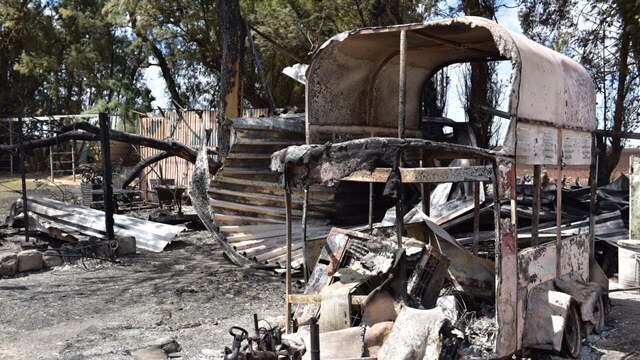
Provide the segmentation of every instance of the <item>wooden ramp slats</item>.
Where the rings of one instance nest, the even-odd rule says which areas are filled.
[[[219,213],[214,213],[214,219],[217,224],[251,225],[268,224],[285,224],[284,220],[263,218],[258,218],[254,217]]]
[[[285,266],[286,252],[286,231],[284,201],[284,192],[281,174],[270,171],[271,154],[290,145],[301,145],[305,142],[304,121],[303,115],[292,118],[288,118],[232,119],[232,144],[230,153],[223,167],[216,175],[209,190],[210,202],[215,222],[218,227],[217,233],[240,255],[257,262]],[[312,186],[309,191],[307,239],[325,238],[331,229],[327,222],[343,205],[336,206],[335,202],[338,191],[334,188]],[[293,188],[293,234],[292,267],[299,267],[303,263],[301,225],[303,190]],[[349,206],[352,202],[348,201],[343,202]]]
[[[284,197],[274,195],[270,195],[251,193],[246,193],[221,189],[212,189],[210,192],[212,199],[217,200],[237,203],[246,205],[250,205],[266,207],[271,207],[284,208]],[[313,212],[325,214],[327,216],[331,216],[335,211],[335,204],[333,207],[331,203],[312,201],[310,199],[308,206],[309,212]],[[301,211],[303,208],[303,203],[301,199],[292,200],[292,208]]]
[[[255,180],[225,177],[216,182],[216,186],[211,188],[210,192],[216,189],[221,189],[246,193],[264,194],[278,196],[284,199],[284,190],[281,183],[273,183]],[[310,188],[309,195],[310,201],[327,202],[331,203],[335,200],[336,194],[332,192],[322,191],[317,191],[313,188]],[[294,201],[303,198],[303,191],[300,189],[294,189],[292,192],[292,197]],[[270,185],[262,185],[266,183]]]
[[[269,153],[230,153],[227,159],[262,159],[270,161],[271,159],[271,154]]]
[[[274,236],[282,236],[286,234],[286,230],[284,226],[279,229],[276,229],[268,231],[259,232],[253,233],[241,233],[232,235],[227,237],[227,241],[230,243],[237,243],[242,242],[248,240],[262,239],[267,238]]]
[[[234,141],[234,146],[239,145],[264,146],[278,146],[284,148],[293,145],[299,145],[303,143],[304,139],[266,139],[237,137],[235,143]]]
[[[250,249],[242,252],[246,257],[254,259],[259,262],[265,261],[267,259],[275,257],[280,255],[284,253],[284,252],[277,253],[273,250],[280,251],[286,251],[286,246],[284,241],[284,237],[277,239],[271,239],[270,245],[265,244]],[[292,249],[302,248],[302,241],[296,241],[292,243]]]
[[[213,207],[220,210],[226,210],[249,213],[256,214],[261,214],[274,216],[284,218],[285,216],[285,212],[283,208],[275,207],[259,206],[249,205],[226,201],[211,199],[209,204]],[[308,211],[306,216],[313,217],[324,218],[323,214],[315,211]],[[300,217],[302,216],[302,210],[292,210],[293,216]]]
[[[281,246],[283,247],[279,247],[275,248],[268,252],[255,256],[255,260],[259,262],[264,262],[286,253],[286,246]],[[292,246],[292,251],[295,250],[302,249],[302,244],[301,242],[299,243],[293,243]]]
[[[298,268],[303,265],[302,264],[304,260],[303,261],[303,256],[302,249],[298,250],[292,251],[292,268]],[[265,263],[270,263],[279,265],[280,267],[285,268],[286,266],[286,254],[285,254],[278,257],[268,261]]]
[[[244,197],[258,200],[276,202],[284,202],[284,197],[280,195],[276,195],[260,193],[247,192],[241,191],[230,190],[218,188],[214,188],[210,190],[210,194],[216,194],[229,196],[234,197]],[[308,201],[310,205],[323,205],[331,202]],[[302,204],[302,200],[297,198],[292,200],[292,202]]]
[[[224,175],[264,175],[273,176],[279,178],[281,174],[275,173],[268,169],[258,169],[251,167],[224,167]]]
[[[273,230],[269,232],[264,232],[249,234],[242,233],[242,235],[232,235],[226,237],[227,241],[239,250],[261,245],[272,244],[285,241],[286,231],[283,226],[282,230]],[[311,228],[307,230],[307,239],[324,238],[330,230],[330,227],[321,227],[319,228]],[[300,228],[293,230],[294,241],[299,241],[302,237]]]
[[[264,240],[265,239],[257,239],[255,240],[250,240],[230,243],[234,249],[238,252],[242,253],[242,251],[252,248],[260,246]]]
[[[237,138],[262,140],[266,138],[274,140],[281,139],[290,141],[295,140],[300,143],[304,143],[305,139],[304,134],[297,134],[292,132],[286,131],[263,130],[257,129],[236,129],[235,132]]]
[[[276,228],[284,228],[285,225],[283,221],[282,225],[224,225],[219,227],[219,230],[227,234],[252,233],[272,230]]]

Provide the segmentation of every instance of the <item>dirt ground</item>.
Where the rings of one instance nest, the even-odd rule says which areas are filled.
[[[270,271],[237,268],[223,258],[219,247],[206,231],[184,232],[160,254],[139,250],[138,254],[121,258],[118,263],[90,260],[85,264],[65,265],[51,269],[0,279],[0,359],[133,359],[137,351],[162,338],[173,337],[182,349],[175,355],[185,359],[219,359],[225,346],[230,346],[232,338],[228,333],[229,326],[238,325],[251,330],[253,312],[271,322],[281,321],[284,308],[284,279]],[[590,336],[584,343],[581,359],[640,359],[640,293],[618,292],[611,294],[613,308],[608,317],[604,334]],[[5,219],[11,202],[19,196],[11,190],[20,185],[14,179],[0,179],[0,218]],[[69,195],[77,191],[77,184],[59,181],[58,186],[35,189],[35,183],[30,183],[30,196],[55,196],[63,190]],[[0,239],[0,251],[16,247],[10,238]],[[557,358],[549,354],[539,353],[532,358]]]

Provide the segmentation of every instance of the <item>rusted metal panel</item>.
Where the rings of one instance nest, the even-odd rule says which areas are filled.
[[[33,197],[29,199],[28,210],[50,221],[55,224],[59,224],[66,229],[71,229],[87,235],[106,239],[105,214],[101,211],[44,198]],[[116,236],[135,236],[137,247],[154,252],[160,252],[176,235],[184,230],[184,226],[176,226],[157,223],[116,214],[114,218],[114,232]]]
[[[630,160],[630,200],[629,198],[630,214],[629,224],[630,232],[630,239],[640,239],[640,157],[631,155]]]
[[[493,171],[491,167],[485,166],[470,166],[468,167],[448,167],[426,168],[401,168],[400,171],[403,183],[429,183],[452,182],[464,182],[475,181],[492,182],[493,178]],[[385,183],[391,173],[391,168],[377,168],[372,171],[362,170],[354,172],[342,179],[344,181]]]
[[[523,288],[529,290],[538,285],[544,282],[552,280],[556,277],[555,265],[556,261],[556,246],[555,242],[549,242],[536,247],[528,248],[523,250],[518,253],[518,285]],[[586,234],[567,238],[562,240],[562,245],[561,272],[560,276],[572,273],[583,278],[588,280],[589,270],[588,238]]]
[[[523,335],[523,346],[526,347],[553,349],[560,352],[562,346],[563,332],[565,325],[565,321],[572,301],[571,296],[562,292],[554,291],[544,287],[538,287],[532,291],[529,297],[529,306],[526,311],[526,316],[527,326]]]
[[[527,248],[519,252],[517,256],[518,272],[517,271],[518,281],[518,340],[521,341],[524,335],[525,311],[530,305],[527,303],[530,291],[540,284],[550,281],[556,278],[556,242],[549,242],[535,247]],[[560,261],[561,270],[559,276],[571,274],[582,279],[588,279],[589,273],[589,240],[587,235],[581,235],[562,239],[562,257]],[[522,345],[527,346],[526,339]]]
[[[156,115],[145,117],[140,117],[138,124],[138,130],[141,135],[161,140],[172,139],[193,147],[199,147],[204,141],[210,146],[217,146],[217,111],[202,111],[198,110],[181,112],[168,110],[164,112],[164,116]],[[165,178],[174,179],[176,185],[189,186],[189,179],[193,176],[194,168],[192,164],[183,159],[172,157],[156,163],[147,173],[143,185],[147,186],[147,180],[158,179],[160,174]],[[263,116],[269,111],[266,109],[245,109],[242,115],[246,117],[256,117]],[[145,159],[157,154],[158,150],[141,146],[140,155]],[[209,137],[206,136],[209,129]]]

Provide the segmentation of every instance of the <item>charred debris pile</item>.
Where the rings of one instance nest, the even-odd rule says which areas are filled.
[[[395,208],[391,208],[380,221],[369,226],[334,227],[323,242],[310,241],[306,245],[307,263],[316,264],[309,267],[304,290],[298,294],[288,288],[287,321],[283,328],[255,328],[255,335],[250,337],[249,332],[235,333],[233,347],[226,349],[226,359],[274,359],[278,358],[333,359],[369,358],[386,359],[427,359],[490,358],[495,356],[498,327],[496,320],[496,280],[496,250],[495,213],[501,217],[513,214],[510,202],[495,202],[491,186],[480,186],[479,199],[474,200],[474,186],[466,182],[433,182],[429,200],[429,215],[425,214],[419,190],[405,185],[403,220],[399,237]],[[366,151],[343,161],[331,151],[347,154],[354,141],[337,150],[329,144],[292,148],[274,154],[272,168],[281,171],[290,182],[303,185],[335,179],[357,176],[355,169],[363,169],[375,174],[374,168],[387,162],[376,156],[368,157]],[[628,236],[628,179],[623,176],[611,184],[596,189],[596,256],[603,258],[612,254],[609,248]],[[603,328],[603,288],[596,283],[578,280],[570,276],[562,276],[538,287],[529,300],[533,310],[537,292],[546,294],[558,291],[569,294],[583,311],[584,331],[600,333]],[[561,237],[589,234],[590,188],[562,188]],[[541,188],[537,244],[553,243],[556,239],[556,184],[549,184]],[[533,185],[525,183],[516,186],[518,235],[517,248],[530,248],[532,239]],[[456,159],[447,164],[453,173],[460,171],[461,165],[476,169],[480,179],[484,170]],[[393,169],[388,174],[385,193],[394,200]],[[442,150],[471,150],[453,146],[423,142],[421,146],[443,146]],[[550,326],[540,324],[539,332],[552,333]],[[373,149],[378,138],[364,141]],[[563,354],[571,356],[573,350],[563,347]],[[525,341],[535,342],[526,336],[532,336],[525,331]],[[388,162],[393,163],[393,151]],[[580,347],[580,335],[575,340]]]

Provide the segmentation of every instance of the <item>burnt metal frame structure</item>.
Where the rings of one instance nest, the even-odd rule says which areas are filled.
[[[495,24],[481,19],[471,17],[420,25],[408,25],[379,29],[366,29],[340,35],[326,43],[322,48],[329,48],[327,57],[335,53],[335,48],[349,36],[400,32],[400,50],[390,50],[371,76],[368,87],[366,126],[373,128],[372,109],[376,78],[384,65],[400,54],[398,136],[403,139],[406,104],[406,35],[408,31],[433,40],[441,45],[485,56],[485,62],[496,58],[495,53],[486,53],[482,49],[427,34],[420,30],[460,24],[490,30],[496,44],[501,41],[499,52],[503,58],[513,60],[514,72],[509,112],[505,113],[511,121],[507,150],[483,159],[492,164],[493,174],[496,234],[495,252],[496,276],[496,321],[498,328],[494,353],[495,358],[507,356],[523,348],[524,311],[528,292],[539,283],[529,283],[521,279],[524,264],[526,272],[539,270],[540,264],[529,263],[532,254],[544,254],[552,248],[547,244],[538,245],[537,229],[540,203],[539,192],[534,195],[533,245],[519,253],[517,243],[516,190],[516,162],[534,165],[535,184],[539,184],[540,165],[557,165],[558,186],[563,176],[564,151],[569,149],[562,143],[569,136],[575,135],[584,139],[588,133],[591,139],[588,150],[591,167],[590,178],[594,194],[595,156],[594,146],[595,115],[594,102],[589,101],[595,94],[592,81],[584,69],[571,60],[518,35],[512,34]],[[572,246],[569,239],[562,239],[561,224],[562,188],[557,186],[557,226],[555,246],[555,270],[540,277],[548,281],[565,273],[567,266],[589,280],[589,267],[593,262],[594,220],[592,215],[587,249],[580,247],[580,260],[563,260],[563,246]],[[517,159],[525,154],[524,147],[517,143],[519,124],[525,129],[529,126],[529,130],[549,129],[556,134],[554,159]],[[286,318],[286,330],[290,329],[291,304],[295,297],[291,295],[291,187],[296,183],[290,162],[283,158],[281,170],[284,174],[287,221]],[[531,86],[535,80],[545,81],[562,74],[561,84],[553,83],[546,95],[536,93]],[[318,124],[310,124],[310,116],[322,116],[322,112],[310,115],[319,102],[316,98],[314,104],[307,103],[307,144],[310,140],[309,130]],[[500,219],[500,203],[510,203],[511,215]],[[428,194],[429,186],[423,186],[424,211],[429,212]],[[420,183],[429,183],[428,179],[435,169],[419,168],[425,177]],[[529,115],[536,112],[539,106],[547,106],[538,119],[531,119]],[[398,235],[400,240],[402,225],[402,216],[396,216]],[[555,91],[560,91],[564,85],[564,99],[554,99]],[[308,79],[312,80],[315,58],[307,74]],[[537,80],[536,74],[546,73],[545,66],[550,66],[549,73]],[[401,157],[390,166],[401,167]],[[585,161],[584,148],[577,161]],[[554,102],[565,106],[559,109],[552,106]],[[307,84],[307,102],[312,95]],[[477,206],[474,215],[474,229],[477,222]],[[585,254],[588,258],[586,266],[582,261]],[[592,200],[591,213],[596,211]],[[523,87],[531,93],[520,92]],[[341,128],[357,127],[352,124]],[[406,139],[409,143],[418,139]],[[331,70],[321,69],[327,74]],[[476,186],[474,201],[478,191]]]

